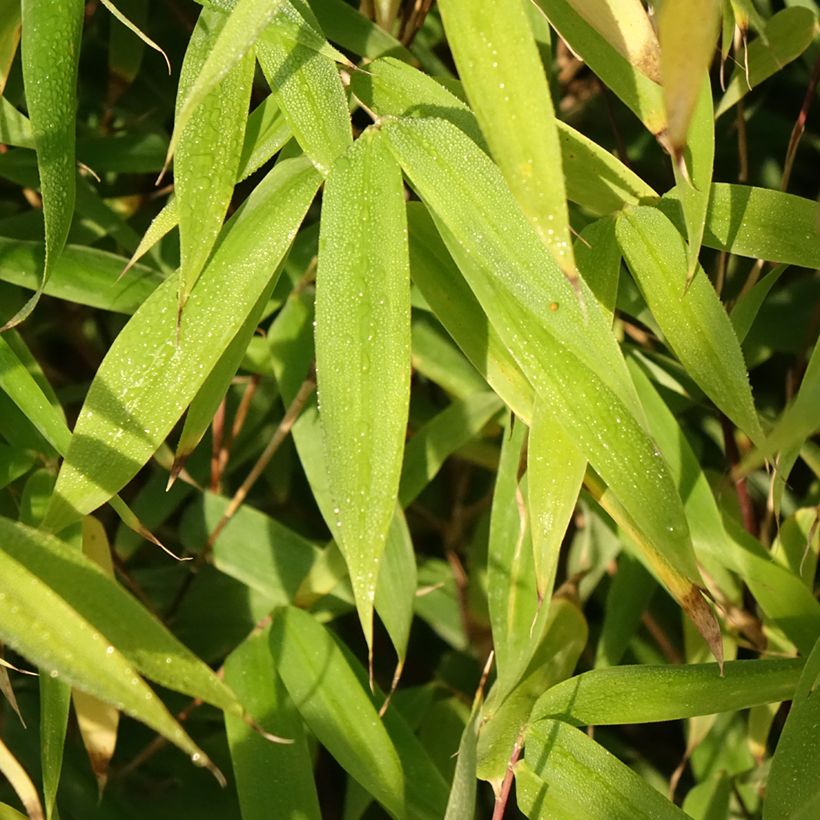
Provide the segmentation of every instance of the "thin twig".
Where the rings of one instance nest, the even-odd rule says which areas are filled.
[[[749,533],[756,537],[757,533],[757,522],[753,504],[749,495],[747,482],[745,476],[740,476],[734,480],[735,488],[744,527]],[[734,473],[741,460],[735,437],[734,427],[726,416],[721,415],[721,422],[723,431],[725,452],[730,468],[730,473]]]
[[[820,55],[818,55],[807,88],[803,102],[791,134],[784,163],[784,169],[781,184],[781,192],[787,190],[798,146],[804,132],[809,110],[820,78]]]
[[[514,767],[520,756],[523,745],[523,733],[516,740],[499,793],[496,799],[493,813],[492,820],[502,820],[504,815],[511,790],[514,774]]]

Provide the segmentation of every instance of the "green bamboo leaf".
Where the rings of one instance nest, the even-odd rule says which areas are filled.
[[[46,818],[56,816],[56,797],[63,764],[64,750],[71,700],[71,686],[64,681],[50,676],[47,670],[41,670],[39,681],[40,713],[39,739],[40,745],[40,760],[43,779],[43,791]]]
[[[509,422],[509,430],[505,430],[492,504],[487,561],[487,594],[498,678],[497,686],[506,693],[519,681],[542,637],[547,609],[537,595],[533,570],[533,551],[525,498],[526,487],[520,475],[528,434],[527,428],[519,422]]]
[[[626,104],[656,138],[662,138],[667,126],[662,89],[660,85],[635,68],[629,61],[622,56],[612,42],[594,28],[564,0],[536,0],[554,27],[575,53],[599,76],[606,86]]]
[[[234,695],[204,664],[189,651],[155,618],[89,559],[57,538],[23,525],[0,518],[0,529],[6,554],[28,572],[35,576],[75,610],[78,616],[106,635],[116,647],[138,670],[162,685],[204,700],[226,711],[241,715],[241,708]]]
[[[803,668],[803,662],[797,659],[775,660],[726,661],[722,678],[716,663],[660,666],[642,665],[614,667],[589,671],[559,684],[540,697],[533,711],[533,720],[549,717],[559,718],[576,726],[645,723],[678,719],[748,708],[752,706],[791,699]]]
[[[703,240],[704,245],[738,255],[812,268],[820,266],[820,244],[818,240],[817,205],[814,201],[782,192],[742,185],[718,183],[712,185]],[[683,225],[678,208],[679,190],[674,188],[659,202],[659,208],[677,225]]]
[[[311,0],[310,6],[327,37],[341,46],[363,57],[373,60],[379,57],[389,55],[410,63],[416,58],[395,37],[342,0]]]
[[[91,386],[60,473],[46,524],[56,531],[105,502],[126,483],[157,450],[233,338],[269,283],[316,191],[320,178],[304,158],[275,166],[230,221],[218,250],[202,275],[180,328],[176,327],[176,281],[168,279],[138,310],[112,345]]]
[[[25,815],[4,803],[0,803],[0,820],[29,820],[32,816],[37,817],[36,813]],[[4,749],[0,753],[1,754],[8,753],[4,744],[0,741]],[[36,789],[32,783],[31,788],[36,795]],[[7,779],[12,780],[7,773]],[[3,766],[7,765],[4,760]],[[4,768],[4,775],[7,769]]]
[[[2,444],[0,448],[0,489],[4,488],[26,473],[33,467],[37,460],[36,454],[26,449]]]
[[[692,112],[685,138],[685,143],[680,149],[679,161],[673,163],[677,189],[680,193],[687,235],[687,283],[693,276],[697,265],[705,228],[713,173],[715,145],[714,140],[714,121],[711,89],[707,73],[704,78]]]
[[[80,304],[121,313],[134,313],[163,279],[156,271],[141,265],[137,266],[129,277],[117,278],[125,262],[124,258],[94,248],[67,246],[54,266],[49,280],[44,287],[44,294]],[[0,237],[0,280],[34,290],[38,287],[38,272],[42,265],[44,247],[42,242],[27,242]]]
[[[759,281],[748,291],[740,295],[731,310],[730,318],[739,342],[743,343],[771,289],[777,282],[788,266],[784,265],[776,265]]]
[[[720,25],[720,0],[666,0],[658,16],[658,33],[661,50],[661,68],[664,99],[667,118],[667,140],[676,164],[683,162],[683,151],[687,144],[690,126],[699,98],[704,93],[704,78],[712,61]],[[711,160],[708,171],[711,177]]]
[[[489,780],[497,792],[505,775],[515,743],[530,722],[533,706],[543,692],[571,675],[587,642],[588,634],[587,623],[580,608],[568,600],[557,597],[541,609],[550,609],[544,628],[543,637],[526,669],[522,670],[512,689],[507,690],[495,684],[482,710],[482,725],[478,746],[477,776]]]
[[[741,470],[746,474],[778,451],[798,448],[820,428],[820,418],[817,411],[820,406],[820,344],[816,344],[810,358],[797,393],[792,403],[788,406],[764,441],[760,444],[758,449],[744,458],[741,464]]]
[[[498,396],[527,424],[532,418],[533,393],[532,388],[516,362],[504,345],[452,259],[424,205],[416,202],[410,202],[407,209],[410,234],[410,253],[411,277],[445,328]]]
[[[524,6],[519,0],[440,0],[439,7],[452,53],[468,98],[495,160],[516,200],[564,273],[573,279],[576,275],[571,243],[560,145],[555,123],[556,119],[548,84]]]
[[[0,96],[0,139],[4,144],[31,149],[35,148],[34,134],[30,120],[20,112],[4,97]]]
[[[820,676],[820,639],[805,662],[805,667],[796,687],[791,708],[776,748],[770,771],[763,807],[763,817],[767,820],[778,820],[788,818],[809,818],[815,815],[820,807],[820,779],[817,766],[818,746],[817,724],[820,719],[820,702],[815,694]]]
[[[347,771],[395,817],[405,817],[404,775],[397,752],[366,691],[332,637],[311,615],[295,608],[288,608],[276,611],[271,631],[270,644],[276,668],[301,716],[320,742]]]
[[[485,141],[474,114],[460,98],[431,77],[397,60],[386,58],[369,63],[367,70],[354,73],[351,78],[351,89],[372,111],[381,116],[435,116],[450,120],[485,150]],[[625,204],[639,204],[642,199],[657,197],[654,190],[615,157],[566,123],[556,120],[567,198],[598,214],[606,214],[619,209]]]
[[[696,820],[722,820],[730,815],[730,803],[733,783],[729,775],[724,771],[719,771],[689,790],[683,803],[682,807],[685,813]]]
[[[477,786],[476,779],[478,724],[480,710],[475,703],[469,720],[464,728],[458,749],[456,767],[453,777],[444,820],[473,820],[475,813]]]
[[[524,792],[519,798],[519,804],[529,818],[561,818],[606,816],[612,820],[634,820],[638,818],[661,820],[686,817],[682,811],[652,787],[639,775],[584,733],[560,721],[542,720],[532,725],[526,736],[526,751],[523,763],[534,778],[526,778]]]
[[[184,128],[180,131],[174,165],[175,199],[179,220],[181,257],[179,301],[180,309],[184,305],[213,248],[232,197],[234,184],[238,172],[255,64],[254,49],[250,48],[206,95],[192,112]],[[203,9],[190,38],[180,74],[176,110],[178,118],[185,107],[188,96],[193,92],[205,65],[230,19],[217,12]]]
[[[312,775],[313,765],[302,722],[274,666],[269,646],[270,627],[245,640],[225,661],[225,681],[235,692],[247,710],[256,717],[262,728],[277,735],[292,740],[290,744],[271,743],[236,717],[225,715],[228,741],[243,820],[262,820],[269,818],[273,807],[279,816],[319,820],[321,816],[315,784]]]
[[[408,442],[406,447],[400,482],[399,497],[402,507],[408,507],[437,474],[449,456],[477,436],[480,432],[501,410],[502,402],[490,391],[479,391],[462,400],[455,401],[420,428]]]
[[[3,548],[0,552],[0,610],[0,637],[50,675],[108,702],[146,724],[188,753],[196,764],[212,766],[208,758],[191,740],[125,658],[110,642],[107,636],[86,620],[56,591],[11,555],[11,549],[20,557],[47,563],[45,553],[35,557],[43,543],[57,540],[38,531],[30,530],[6,519],[0,519],[3,533]],[[75,595],[77,604],[87,595],[81,588]],[[81,556],[63,544],[59,549]],[[115,625],[106,621],[106,630]],[[139,639],[138,634],[133,634],[130,640]],[[95,572],[102,572],[88,562]]]
[[[348,149],[352,141],[351,124],[346,94],[333,59],[308,45],[294,40],[283,27],[270,26],[256,45],[259,63],[288,125],[299,146],[312,160],[323,175],[327,175],[336,159]]]
[[[466,136],[445,121],[405,120],[388,122],[382,126],[413,185],[433,212],[449,249],[504,342],[584,454],[632,512],[660,560],[670,571],[669,579],[689,579],[683,586],[700,578],[694,563],[682,506],[662,459],[645,431],[634,392],[606,317],[581,279],[581,300],[545,252],[532,228],[522,219],[498,172]],[[603,430],[611,430],[603,447]],[[697,593],[680,594],[681,600]]]
[[[640,207],[624,214],[619,220],[616,230],[619,242],[630,270],[669,345],[701,388],[730,419],[754,441],[762,441],[762,432],[755,409],[742,352],[730,321],[713,287],[705,276],[697,277],[686,289],[687,263],[683,240],[670,221],[658,209]]]
[[[344,158],[338,160],[327,180],[323,200],[316,292],[316,357],[318,393],[329,484],[336,517],[333,532],[348,564],[359,614],[369,649],[372,645],[372,611],[379,565],[398,496],[410,387],[410,301],[405,209],[400,171],[378,131],[372,130],[363,135]]]
[[[213,90],[225,79],[235,66],[244,60],[246,54],[253,49],[255,43],[279,10],[283,0],[237,0],[227,20],[218,35],[201,67],[195,80],[188,89],[183,103],[177,110],[173,132],[166,156],[166,167],[175,152],[178,144],[194,113]]]
[[[40,297],[66,241],[74,209],[75,187],[75,131],[77,70],[84,9],[83,0],[68,0],[52,8],[34,0],[26,0],[21,4],[22,18],[22,35],[21,54],[27,106],[36,147],[45,225],[45,261],[37,289],[21,309],[0,328],[0,332],[21,322],[32,312]]]
[[[746,58],[748,66],[748,75],[744,64],[738,65],[715,112],[715,116],[719,117],[731,108],[751,90],[801,55],[811,44],[815,36],[816,24],[816,14],[809,8],[798,6],[783,9],[769,19],[761,36],[749,45]]]
[[[384,559],[380,566],[374,602],[379,616],[388,632],[392,643],[397,653],[398,661],[393,681],[397,683],[406,659],[408,642],[414,611],[414,606],[417,587],[417,575],[415,555],[411,536],[403,513],[397,509],[390,524],[385,545]]]

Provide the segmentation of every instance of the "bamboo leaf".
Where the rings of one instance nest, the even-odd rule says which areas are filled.
[[[20,112],[5,98],[0,95],[0,139],[4,144],[33,149],[35,145],[33,130],[30,120]]]
[[[808,658],[795,690],[791,708],[775,751],[763,806],[763,817],[767,820],[777,820],[781,818],[808,818],[815,814],[820,806],[820,780],[816,763],[818,747],[817,721],[820,715],[816,693],[820,670],[820,641],[818,641]]]
[[[804,664],[796,659],[779,660],[726,661],[722,676],[716,663],[656,666],[646,665],[612,667],[583,673],[552,688],[539,699],[533,711],[533,720],[549,717],[559,718],[576,726],[643,723],[670,720],[748,708],[752,706],[791,699]]]
[[[730,317],[738,339],[742,344],[751,328],[758,313],[771,289],[777,282],[788,266],[784,265],[777,265],[748,291],[740,295],[731,310]]]
[[[464,728],[458,749],[456,767],[453,777],[444,820],[474,820],[477,788],[476,779],[478,724],[480,710],[475,703],[469,720]]]
[[[75,132],[77,71],[84,5],[82,0],[68,0],[52,8],[34,0],[26,0],[21,4],[22,18],[22,63],[27,105],[36,147],[45,225],[45,259],[42,273],[35,293],[15,315],[6,321],[0,332],[20,323],[30,314],[38,302],[54,266],[64,247],[74,210],[75,188]]]
[[[316,295],[316,352],[318,393],[329,484],[336,516],[334,534],[348,564],[358,611],[368,645],[372,648],[372,612],[379,566],[398,495],[409,399],[410,331],[409,267],[401,173],[378,132],[370,130],[335,165],[326,184],[323,201]]]
[[[734,423],[755,441],[762,441],[762,431],[755,410],[742,353],[730,321],[711,284],[706,277],[697,277],[686,289],[687,265],[686,254],[682,239],[672,224],[656,209],[638,207],[619,220],[616,231],[626,261],[669,345],[701,388]]]
[[[560,147],[551,95],[524,6],[519,0],[440,0],[439,7],[454,58],[469,101],[489,145],[491,152],[516,200],[564,273],[572,278],[576,275],[571,243]]]
[[[43,792],[47,819],[56,816],[56,797],[64,761],[64,753],[71,698],[71,686],[62,680],[50,676],[49,670],[41,669],[39,681],[40,709],[40,723],[39,732],[41,769],[43,774]]]
[[[817,202],[782,192],[742,185],[717,183],[712,185],[703,240],[705,246],[739,255],[813,268],[820,266],[820,245],[818,241]],[[676,206],[681,194],[674,188],[659,202],[659,208],[677,225],[683,224]]]
[[[748,67],[748,74],[744,65],[737,66],[714,115],[719,117],[731,108],[751,90],[802,54],[811,44],[815,36],[816,24],[816,14],[809,8],[798,6],[792,6],[781,10],[769,19],[762,35],[749,45],[746,60]]]
[[[525,766],[541,783],[529,779],[523,795],[518,799],[522,808],[530,818],[565,818],[583,816],[600,816],[603,812],[608,818],[630,820],[637,818],[685,818],[684,814],[636,773],[597,743],[576,729],[560,721],[544,720],[533,724],[526,734]]]
[[[295,608],[277,610],[271,630],[270,644],[276,668],[301,716],[319,741],[348,772],[394,816],[405,816],[404,777],[397,752],[368,695],[330,634],[308,614]]]
[[[184,305],[212,250],[229,205],[238,171],[255,63],[252,47],[243,56],[202,99],[180,132],[174,165],[175,199],[179,219],[181,256],[179,301],[180,309]],[[178,119],[185,107],[187,98],[195,88],[202,70],[230,19],[217,12],[203,10],[191,36],[181,70],[176,109]]]
[[[175,280],[169,280],[144,303],[116,339],[95,377],[76,425],[45,525],[56,531],[105,502],[127,482],[156,451],[241,326],[280,262],[317,189],[319,177],[304,159],[278,165],[255,190],[229,222],[224,239],[202,276],[177,334]]]
[[[0,0],[0,96],[4,92],[10,69],[20,41],[21,15],[20,0]]]
[[[601,34],[564,0],[536,0],[553,26],[574,52],[599,76],[606,86],[626,104],[656,138],[662,138],[667,126],[662,87],[637,69],[621,55],[611,40]]]
[[[0,610],[0,634],[4,640],[53,678],[57,678],[110,703],[146,724],[188,753],[196,764],[212,766],[208,758],[190,739],[121,653],[112,645],[107,637],[81,616],[73,606],[11,554],[12,549],[17,558],[30,559],[41,567],[48,564],[49,555],[64,553],[67,560],[80,558],[76,551],[50,537],[0,518],[3,535],[3,548],[0,552]],[[41,545],[53,546],[59,544],[52,553],[40,553]],[[81,588],[74,603],[79,603],[88,592]],[[106,622],[107,631],[116,624],[111,620]]]
[[[661,559],[684,578],[698,579],[681,505],[666,468],[640,422],[633,386],[624,384],[624,366],[606,318],[580,279],[583,309],[572,287],[544,253],[533,231],[520,216],[497,171],[467,137],[445,121],[407,120],[387,122],[383,127],[413,185],[435,215],[449,249],[507,347],[565,426],[565,430],[632,512]],[[610,430],[606,447],[602,447],[601,430]],[[467,173],[465,157],[470,159]]]
[[[677,165],[682,161],[691,122],[699,97],[704,91],[703,79],[712,61],[720,25],[720,0],[665,0],[658,17],[658,25],[661,54],[662,81],[667,121],[667,141]]]
[[[176,115],[174,129],[166,156],[166,166],[174,154],[178,144],[194,113],[210,94],[228,75],[235,66],[241,62],[279,10],[283,0],[237,0],[224,26],[220,31]]]
[[[249,712],[255,716],[263,729],[291,740],[289,744],[271,743],[238,718],[226,714],[225,721],[243,820],[262,820],[269,817],[273,806],[280,816],[319,820],[321,816],[315,784],[312,775],[313,766],[302,722],[274,665],[270,649],[270,627],[245,640],[225,661],[225,679]]]

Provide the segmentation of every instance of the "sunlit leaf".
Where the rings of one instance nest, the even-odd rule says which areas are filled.
[[[378,132],[370,131],[335,165],[326,184],[323,200],[316,296],[316,353],[318,396],[330,490],[336,517],[334,534],[348,564],[358,611],[369,647],[372,640],[372,610],[380,560],[398,496],[410,387],[410,320],[409,271],[404,204],[400,171]]]

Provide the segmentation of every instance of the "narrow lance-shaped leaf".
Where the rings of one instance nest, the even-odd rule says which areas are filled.
[[[277,165],[230,220],[222,242],[191,295],[178,332],[176,325],[176,280],[168,280],[141,306],[114,342],[95,377],[78,420],[45,524],[56,531],[102,504],[118,491],[157,450],[244,322],[279,264],[318,187],[319,176],[305,158]]]
[[[313,766],[302,721],[274,665],[269,643],[270,627],[260,633],[250,636],[225,661],[225,680],[234,690],[247,709],[256,716],[262,728],[293,740],[290,744],[271,743],[236,717],[226,715],[225,720],[228,740],[243,820],[267,820],[274,806],[277,814],[284,817],[298,817],[304,820],[317,820],[321,817],[316,789],[312,774]]]
[[[364,688],[329,632],[304,611],[292,607],[278,611],[275,615],[270,636],[270,645],[276,668],[303,719],[319,741],[351,775],[396,817],[405,817],[404,777],[397,751]]]
[[[371,128],[337,162],[327,180],[323,200],[316,292],[316,355],[318,392],[329,485],[336,517],[334,535],[347,561],[358,612],[369,648],[372,644],[373,605],[380,561],[397,499],[408,410],[410,379],[410,291],[405,209],[401,174],[380,133]]]
[[[75,132],[77,72],[84,8],[83,0],[68,0],[55,4],[47,4],[34,0],[23,0],[22,5],[22,65],[27,105],[35,140],[45,225],[45,260],[42,277],[35,293],[17,313],[3,325],[2,331],[23,321],[35,307],[66,241],[74,210],[75,188]]]
[[[192,756],[194,762],[203,765],[213,765],[181,728],[162,703],[138,675],[122,654],[110,643],[108,638],[80,615],[77,610],[41,579],[7,552],[8,545],[23,547],[17,557],[27,557],[38,550],[37,539],[43,535],[31,529],[28,543],[17,537],[25,529],[6,519],[0,519],[4,532],[4,549],[0,551],[0,637],[49,674],[111,703],[151,727]]]
[[[683,240],[669,220],[657,209],[640,207],[622,215],[617,224],[617,236],[628,265],[669,345],[701,388],[730,419],[754,441],[762,441],[762,432],[755,409],[742,352],[729,319],[712,285],[705,276],[696,277],[686,290],[687,264]]]
[[[586,306],[583,310],[572,288],[547,255],[536,234],[521,217],[497,170],[471,141],[448,122],[427,120],[407,120],[386,122],[383,128],[415,187],[435,215],[451,252],[506,346],[564,424],[567,432],[630,510],[659,555],[679,577],[699,582],[680,500],[663,461],[644,428],[636,396],[608,322],[588,288],[579,280]]]
[[[570,233],[560,147],[554,110],[542,63],[523,4],[518,0],[440,0],[439,5],[451,49],[469,100],[494,157],[515,198],[564,273],[572,279],[576,276]]]
[[[181,259],[179,305],[183,307],[212,250],[230,203],[237,174],[255,64],[254,49],[250,48],[244,55],[204,97],[191,115],[179,137],[174,165],[175,196],[179,218]],[[190,39],[181,71],[177,102],[177,116],[181,113],[216,42],[228,24],[224,14],[203,9]]]
[[[37,790],[26,771],[0,738],[0,770],[11,785],[26,810],[29,820],[41,820],[45,817]],[[25,817],[4,804],[0,804],[0,811],[11,820],[15,817]]]
[[[274,17],[283,0],[238,0],[212,47],[175,118],[174,129],[166,157],[166,166],[174,154],[179,141],[193,114],[209,94],[250,51],[262,32]]]
[[[668,124],[667,141],[676,165],[681,164],[690,124],[698,98],[703,89],[703,78],[714,56],[720,21],[720,0],[664,0],[658,20],[664,100]]]

